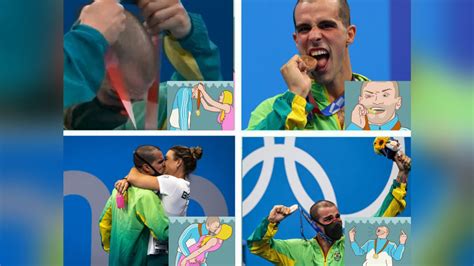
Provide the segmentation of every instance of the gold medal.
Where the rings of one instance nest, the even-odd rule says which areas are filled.
[[[378,259],[379,255],[379,253],[381,253],[387,246],[389,242],[387,239],[384,245],[380,251],[378,253],[377,250],[377,239],[375,239],[374,248],[375,255],[374,253],[373,257],[374,259]]]

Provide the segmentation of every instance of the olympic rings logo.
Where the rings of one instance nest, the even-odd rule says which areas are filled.
[[[262,170],[256,184],[250,193],[243,201],[243,218],[256,207],[267,190],[273,171],[275,158],[283,158],[286,175],[291,190],[300,205],[308,211],[314,201],[305,190],[303,185],[299,177],[296,167],[296,161],[307,169],[312,175],[320,187],[323,194],[324,199],[332,201],[337,205],[337,200],[334,189],[328,176],[317,160],[305,151],[300,148],[295,146],[296,137],[286,137],[283,144],[276,144],[273,137],[265,137],[263,146],[255,150],[246,156],[242,162],[242,175],[244,179],[248,172],[261,162],[263,162]],[[353,213],[341,215],[344,217],[371,217],[375,214],[382,204],[385,197],[390,190],[392,180],[396,178],[398,171],[396,164],[394,163],[384,188],[377,198],[368,206],[361,210]],[[400,143],[402,150],[405,150],[405,145],[404,138],[397,138]]]

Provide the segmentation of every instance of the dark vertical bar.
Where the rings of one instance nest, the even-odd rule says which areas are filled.
[[[390,36],[391,54],[391,80],[404,80],[408,81],[411,80],[411,11],[410,0],[390,0],[390,28],[391,32]]]

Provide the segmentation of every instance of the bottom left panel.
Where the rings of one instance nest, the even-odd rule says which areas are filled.
[[[216,260],[233,248],[234,243],[233,238],[235,210],[235,137],[163,136],[66,136],[64,143],[64,265],[167,265],[170,261],[174,265],[180,265],[176,258],[180,253],[182,265]],[[184,232],[173,232],[174,228],[173,223],[187,216],[189,225],[196,224],[195,235],[189,234],[188,239],[176,248],[176,240],[168,245],[168,240],[175,236],[179,237]],[[185,251],[188,248],[205,249],[206,256],[199,257]],[[233,265],[235,260],[228,260],[229,265]],[[182,262],[188,256],[187,263]]]

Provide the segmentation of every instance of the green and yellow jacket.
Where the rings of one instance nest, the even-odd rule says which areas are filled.
[[[70,129],[134,129],[132,123],[119,111],[104,107],[94,98],[106,74],[104,58],[108,45],[104,37],[96,30],[88,26],[79,24],[74,26],[64,37],[64,90],[65,128]],[[170,35],[164,36],[162,45],[164,52],[176,71],[169,80],[173,81],[197,80],[210,81],[217,81],[222,80],[219,49],[209,38],[206,26],[200,15],[189,13],[192,27],[190,33],[185,38],[177,40]],[[159,105],[158,116],[158,128],[165,128],[167,112],[167,91],[166,82],[162,82],[160,86],[158,101]],[[134,102],[133,107],[138,129],[144,129],[146,101]]]
[[[407,204],[405,199],[407,192],[407,184],[398,182],[395,178],[392,185],[389,193],[384,200],[380,208],[374,216],[375,217],[395,217],[399,215],[405,208]]]
[[[343,130],[338,120],[337,113],[327,117],[323,115],[317,114],[313,116],[312,120],[308,121],[308,115],[314,107],[311,103],[308,103],[306,99],[289,91],[265,100],[257,106],[257,108],[252,112],[247,130]],[[330,104],[327,90],[324,86],[313,81],[310,89],[319,110],[323,110]],[[353,73],[352,81],[369,81],[366,77]]]
[[[147,251],[150,233],[157,239],[161,241],[168,241],[168,235],[169,221],[161,204],[161,200],[153,191],[138,188],[131,186],[128,190],[126,207],[121,209],[117,208],[116,203],[116,199],[117,191],[114,189],[111,196],[108,200],[99,220],[99,227],[103,249],[109,253],[109,265],[131,265],[146,265],[147,261]]]
[[[247,243],[251,253],[255,254],[277,265],[283,265],[296,266],[300,265],[329,266],[344,266],[344,237],[333,243],[326,256],[325,256],[321,247],[316,239],[305,240],[301,239],[278,240],[273,238],[277,232],[278,229],[277,224],[269,222],[266,217],[248,239]]]

